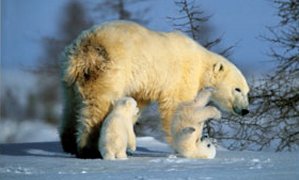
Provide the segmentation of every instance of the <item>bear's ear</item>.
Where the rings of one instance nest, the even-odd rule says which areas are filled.
[[[218,62],[214,64],[213,67],[213,72],[216,73],[223,71],[224,71],[224,65],[220,62]]]

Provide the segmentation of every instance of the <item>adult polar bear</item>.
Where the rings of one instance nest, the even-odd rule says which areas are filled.
[[[126,21],[112,21],[92,28],[83,32],[76,40],[65,49],[62,61],[62,70],[64,94],[64,116],[60,126],[60,137],[64,151],[74,153],[81,158],[96,158],[101,155],[97,149],[99,134],[99,129],[103,120],[108,113],[112,104],[118,99],[125,96],[130,96],[136,99],[140,108],[152,101],[158,101],[163,126],[168,142],[171,142],[170,126],[173,113],[179,103],[192,100],[196,97],[198,91],[208,86],[217,89],[210,99],[224,111],[243,115],[247,114],[249,88],[245,79],[240,71],[231,63],[221,56],[209,51],[186,36],[178,32],[158,32],[152,31],[135,23]]]

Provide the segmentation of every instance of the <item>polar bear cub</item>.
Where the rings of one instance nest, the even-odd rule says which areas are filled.
[[[115,104],[110,114],[106,117],[100,130],[99,149],[104,160],[108,160],[123,159],[127,159],[127,155],[126,152],[127,148],[132,151],[136,151],[136,137],[134,132],[133,127],[137,120],[138,116],[137,114],[139,110],[136,102],[133,98],[129,97],[125,97],[118,100]]]
[[[172,145],[175,150],[180,154],[185,157],[190,158],[202,158],[211,159],[215,157],[216,153],[216,149],[212,141],[208,138],[202,138],[202,133],[205,121],[211,118],[217,119],[221,119],[221,113],[214,107],[210,106],[206,106],[214,89],[210,88],[206,88],[200,91],[194,101],[183,103],[179,105],[175,113],[171,129],[173,138],[174,139]]]

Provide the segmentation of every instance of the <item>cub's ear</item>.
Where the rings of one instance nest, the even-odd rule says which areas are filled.
[[[216,63],[213,65],[213,72],[216,73],[223,71],[224,71],[224,65],[220,62]]]

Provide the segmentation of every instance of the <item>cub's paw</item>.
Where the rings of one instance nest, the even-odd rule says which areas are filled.
[[[212,118],[215,119],[221,119],[221,113],[217,108],[212,106],[211,106],[206,107],[210,110],[208,111],[211,111],[212,115]]]
[[[219,110],[215,108],[215,112],[214,119],[221,119],[222,116],[220,111]]]
[[[133,145],[129,147],[128,146],[128,151],[131,152],[135,152],[136,150],[136,144],[135,146]]]

